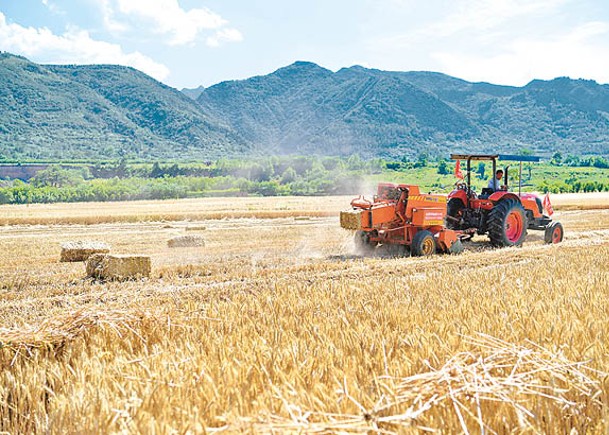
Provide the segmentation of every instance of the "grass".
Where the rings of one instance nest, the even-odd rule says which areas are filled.
[[[605,196],[551,197],[566,233],[563,245],[545,246],[541,233],[531,232],[523,248],[492,249],[479,237],[462,255],[425,258],[361,257],[353,256],[351,234],[339,228],[335,212],[349,203],[347,198],[238,198],[119,204],[0,207],[0,216],[9,216],[20,224],[0,226],[0,430],[13,433],[50,432],[236,432],[417,433],[428,428],[448,432],[608,432],[609,324],[609,212]],[[70,240],[101,240],[111,245],[114,253],[150,254],[154,265],[151,278],[140,281],[102,283],[85,279],[83,263],[59,263],[60,244]],[[167,240],[194,227],[204,228],[205,247],[168,249]],[[154,221],[154,216],[173,216],[170,222]],[[79,223],[55,225],[73,218]],[[210,219],[217,214],[235,217]]]

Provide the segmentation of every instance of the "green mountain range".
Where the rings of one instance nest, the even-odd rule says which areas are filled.
[[[220,121],[204,113],[196,102],[177,91],[132,68],[106,65],[82,66],[58,66],[38,65],[18,56],[2,53],[0,57],[0,157],[15,159],[91,159],[129,157],[150,159],[185,156],[204,158],[248,152],[242,139]]]
[[[106,65],[80,66],[37,65],[22,57],[0,52],[0,159],[105,159],[122,157],[144,159],[211,159],[228,156],[300,154],[381,156],[395,158],[420,154],[445,155],[452,151],[493,152],[513,152],[526,147],[538,153],[609,154],[609,86],[590,81],[561,78],[549,81],[536,80],[523,87],[511,87],[469,82],[438,73],[424,72],[388,72],[354,66],[334,72],[308,62],[298,62],[267,75],[239,81],[228,81],[206,88],[175,90],[132,68]]]
[[[357,66],[333,72],[311,63],[298,62],[266,76],[222,83],[203,90],[197,100],[207,113],[220,117],[252,144],[262,144],[273,152],[302,153],[324,153],[398,156],[415,154],[422,151],[445,154],[451,151],[514,152],[524,148],[543,154],[558,151],[576,154],[609,154],[609,86],[590,81],[561,78],[549,81],[536,80],[523,87],[498,86],[486,83],[472,83],[442,74],[429,72],[391,72],[368,69]]]

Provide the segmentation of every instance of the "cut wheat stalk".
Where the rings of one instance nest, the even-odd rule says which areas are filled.
[[[442,429],[419,425],[418,419],[437,408],[452,409],[463,433],[477,431],[483,433],[496,431],[485,421],[482,407],[486,402],[511,409],[517,414],[526,428],[533,427],[534,412],[526,407],[532,396],[568,409],[575,409],[580,402],[591,399],[594,406],[603,406],[596,398],[600,390],[600,382],[591,377],[598,371],[591,371],[584,362],[570,362],[560,354],[554,353],[537,345],[518,346],[481,333],[478,337],[465,337],[479,352],[460,352],[451,358],[439,369],[403,378],[378,377],[386,382],[385,386],[393,400],[372,410],[367,410],[350,396],[345,379],[341,387],[342,395],[354,403],[362,411],[360,416],[333,414],[301,410],[300,416],[292,415],[290,419],[274,415],[266,419],[238,419],[221,428],[209,428],[210,431],[239,432],[243,430],[252,430],[257,433],[274,433],[278,431],[289,433],[397,433],[386,426],[432,430]],[[294,405],[284,403],[285,408],[294,410]]]

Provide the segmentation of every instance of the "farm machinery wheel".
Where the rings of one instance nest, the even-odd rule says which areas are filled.
[[[523,207],[519,201],[515,199],[505,199],[497,204],[488,214],[487,223],[488,234],[492,244],[499,247],[508,246],[518,246],[522,244],[527,234],[527,224],[525,212]]]
[[[562,225],[558,222],[553,222],[545,228],[544,240],[546,244],[554,244],[562,242],[564,234]]]
[[[377,244],[377,242],[370,241],[370,233],[363,231],[356,231],[354,238],[355,245],[357,252],[364,254],[369,253],[373,251]]]
[[[411,254],[414,256],[429,256],[435,254],[436,250],[436,243],[435,239],[433,235],[430,231],[426,230],[418,231],[413,238],[411,246]]]
[[[462,211],[465,207],[462,200],[458,198],[451,198],[447,204],[447,216],[461,220]],[[452,229],[459,229],[459,223],[453,219],[447,218],[446,223],[447,228]]]

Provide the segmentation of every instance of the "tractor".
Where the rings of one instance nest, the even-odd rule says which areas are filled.
[[[372,200],[368,200],[361,196],[351,202],[352,209],[340,213],[341,226],[346,229],[355,230],[355,242],[358,249],[363,252],[371,251],[378,245],[398,245],[414,256],[428,256],[437,252],[450,253],[459,253],[463,251],[463,246],[460,240],[461,232],[446,228],[445,223],[447,208],[447,199],[445,195],[423,194],[416,185],[385,183],[380,183]]]
[[[454,190],[448,195],[447,210],[447,228],[468,233],[470,238],[476,233],[488,235],[492,245],[500,247],[521,245],[526,237],[527,229],[545,231],[544,239],[546,243],[560,243],[563,238],[563,226],[558,222],[552,221],[551,217],[544,213],[544,207],[540,198],[532,193],[522,193],[522,162],[538,162],[541,158],[533,156],[452,154],[450,159],[457,160],[459,169],[461,160],[465,160],[467,165],[465,177],[461,176],[461,181],[457,182]],[[518,187],[518,194],[509,191],[509,165],[505,166],[503,186],[498,190],[483,188],[479,195],[474,192],[471,183],[471,161],[492,161],[493,178],[497,170],[497,160],[506,161],[516,161],[520,163],[520,169]]]

